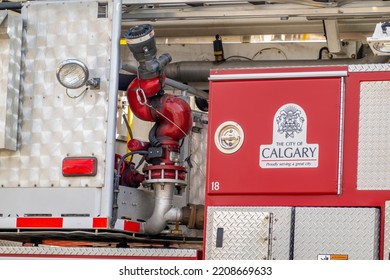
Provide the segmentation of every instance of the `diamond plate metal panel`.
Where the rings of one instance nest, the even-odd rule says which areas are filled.
[[[209,207],[207,215],[206,250],[206,259],[262,259],[266,258],[273,259],[282,259],[286,260],[290,258],[291,222],[292,216],[290,207]],[[217,228],[224,228],[223,248],[216,248],[216,240]],[[272,217],[271,222],[266,219],[267,216]],[[268,228],[272,225],[270,232]]]
[[[385,205],[385,223],[384,242],[384,259],[390,260],[390,201],[387,201]]]
[[[362,82],[360,86],[360,104],[359,127],[358,162],[358,167],[357,188],[363,190],[390,190],[390,174],[388,171],[390,167],[390,163],[388,159],[390,156],[390,143],[388,140],[390,136],[390,130],[388,124],[388,115],[390,111],[390,81],[381,81],[377,82]]]
[[[189,171],[189,183],[188,187],[189,195],[189,203],[194,204],[204,204],[205,197],[206,175],[206,162],[207,140],[207,136],[208,126],[204,124],[198,133],[192,132],[190,136],[189,153],[192,166]]]
[[[380,230],[379,226],[380,220],[380,213],[379,209],[373,208],[311,208],[303,207],[296,209],[294,253],[294,259],[315,260],[320,254],[343,254],[348,255],[348,259],[353,260],[370,260],[379,258],[379,236]]]
[[[39,255],[40,257],[56,255],[61,256],[82,256],[91,257],[95,256],[104,257],[158,257],[162,258],[166,257],[189,258],[197,258],[197,250],[187,249],[145,249],[123,248],[82,248],[60,247],[20,247],[16,246],[12,247],[8,246],[4,247],[0,247],[0,257],[7,254],[18,255]]]
[[[269,225],[269,213],[264,212],[244,210],[243,211],[237,210],[223,210],[215,211],[212,215],[212,235],[208,238],[206,250],[206,259],[268,259]],[[217,237],[217,228],[223,228],[224,232],[221,248],[218,248],[215,244]]]
[[[18,118],[19,106],[20,71],[21,59],[22,35],[22,19],[20,15],[11,11],[0,11],[0,59],[1,63],[0,72],[0,149],[15,150],[17,145]]]
[[[10,247],[19,246],[23,246],[23,243],[21,242],[12,241],[4,240],[0,240],[0,247]]]
[[[348,67],[348,71],[351,72],[379,72],[390,71],[390,65],[388,64],[358,64],[356,65],[349,65]]]
[[[109,64],[111,23],[110,18],[98,18],[98,2],[72,2],[68,1],[65,8],[62,2],[31,2],[22,8],[22,15],[26,23],[23,33],[24,46],[22,87],[20,99],[20,122],[17,152],[0,151],[0,185],[7,188],[24,187],[49,188],[67,187],[102,187],[104,182],[104,158],[106,146],[106,130]],[[65,90],[56,80],[56,68],[59,63],[68,58],[76,58],[82,60],[89,67],[90,77],[101,77],[101,85],[100,90],[89,90],[79,98],[73,99],[66,97]],[[95,156],[98,160],[98,174],[94,177],[62,177],[62,159],[67,156]],[[77,95],[84,89],[68,91],[70,95]]]

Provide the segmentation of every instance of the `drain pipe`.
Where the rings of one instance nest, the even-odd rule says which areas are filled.
[[[155,199],[155,204],[153,214],[147,221],[141,224],[141,233],[153,235],[156,235],[162,232],[166,227],[169,222],[178,222],[190,229],[203,229],[204,225],[204,205],[191,205],[180,208],[173,207],[173,197],[175,188],[174,184],[168,183],[154,183]]]
[[[146,222],[141,224],[141,233],[149,234],[154,235],[161,233],[165,228],[168,222],[180,221],[182,217],[182,212],[180,208],[173,207],[173,196],[175,187],[174,184],[168,183],[154,183],[155,199],[155,203],[154,210],[152,215]]]

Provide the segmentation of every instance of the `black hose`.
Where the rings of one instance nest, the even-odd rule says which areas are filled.
[[[122,117],[125,123],[127,129],[130,136],[130,139],[133,139],[133,133],[129,123],[127,119],[127,115],[125,114],[123,114]]]
[[[390,27],[390,22],[384,22],[381,26],[383,33],[386,33],[387,31],[387,27]]]
[[[138,164],[135,168],[136,169],[137,169],[142,165],[145,160],[147,155],[145,153],[140,160]]]
[[[153,126],[149,133],[149,137],[148,135],[149,141],[153,147],[157,147],[161,146],[161,144],[159,140],[157,139],[156,135],[156,131],[158,127],[160,124],[156,122]]]
[[[323,56],[322,58],[323,51],[327,51],[329,54],[329,49],[326,47],[322,47],[319,52],[319,56],[318,59],[321,60],[322,60]]]
[[[0,5],[0,10],[20,10],[22,7],[22,2],[1,2]]]

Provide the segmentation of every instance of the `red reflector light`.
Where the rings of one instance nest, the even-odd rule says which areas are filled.
[[[63,159],[62,166],[62,170],[63,176],[95,176],[97,172],[97,158],[93,157],[68,157]]]
[[[23,217],[18,217],[16,223],[16,227],[19,228],[62,228],[63,226],[63,220],[62,218],[58,218],[38,217],[31,218]]]
[[[124,230],[127,231],[139,233],[141,230],[141,224],[139,222],[129,221],[124,221]]]
[[[94,218],[93,219],[93,223],[92,227],[95,228],[107,228],[108,226],[108,218],[104,217],[96,217]]]

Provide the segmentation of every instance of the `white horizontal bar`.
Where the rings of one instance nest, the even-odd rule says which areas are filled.
[[[305,78],[328,77],[343,77],[347,76],[347,71],[317,71],[313,72],[294,72],[272,73],[264,73],[242,74],[225,74],[217,75],[219,74],[210,75],[209,80],[211,81],[234,80],[255,80],[272,79],[295,78]]]

